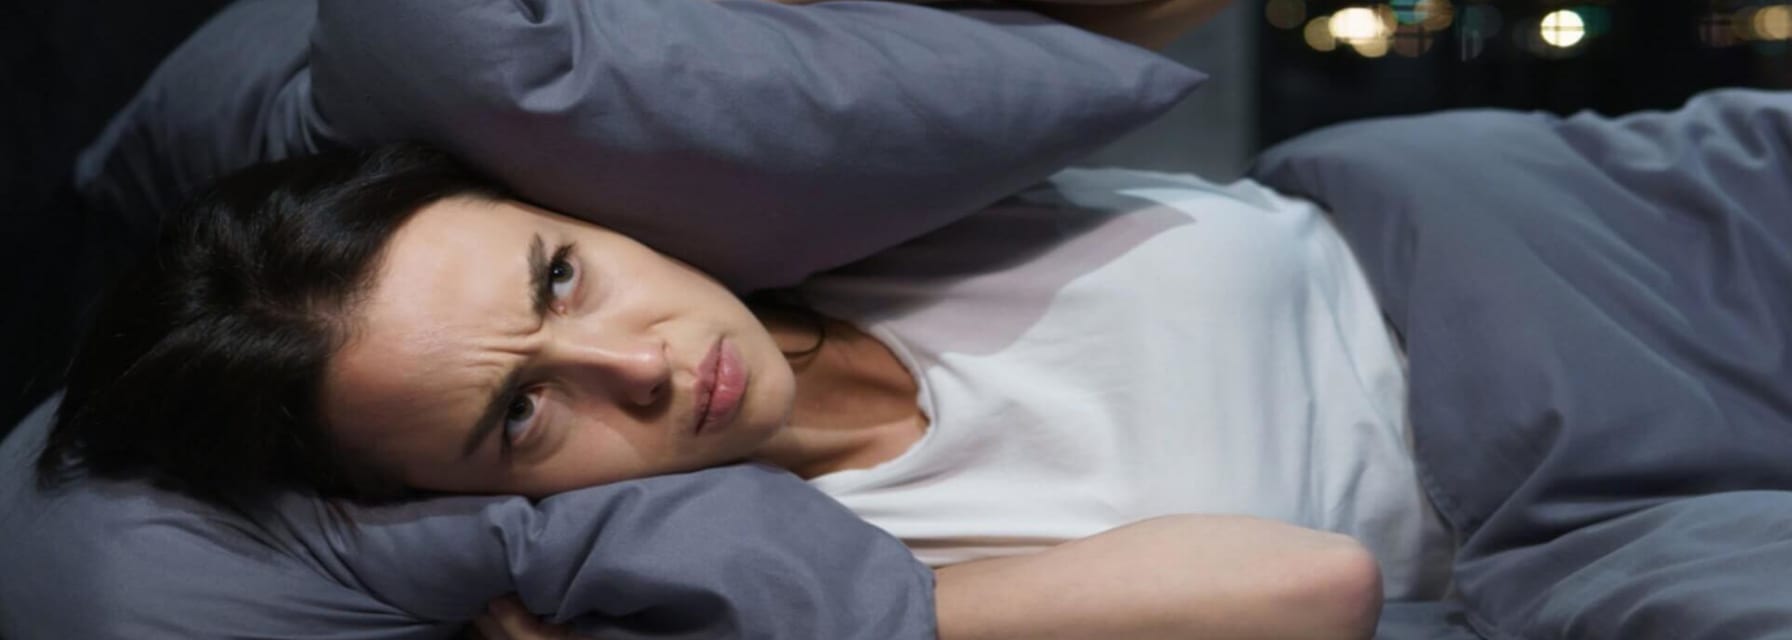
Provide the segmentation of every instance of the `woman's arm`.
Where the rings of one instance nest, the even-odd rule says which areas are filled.
[[[1256,518],[1229,516],[1168,516],[1135,523],[1029,555],[970,562],[938,569],[935,597],[940,640],[1024,639],[1161,638],[1216,640],[1274,638],[1313,640],[1370,638],[1375,629],[1382,597],[1379,572],[1372,556],[1351,538]],[[566,628],[542,623],[511,597],[493,602],[490,613],[476,624],[489,640],[555,640],[573,637]]]
[[[941,640],[1012,638],[1368,638],[1374,633],[1382,596],[1379,572],[1371,554],[1349,537],[1254,518],[1227,516],[1171,516],[1139,522],[1031,555],[978,561],[937,570],[936,604]]]

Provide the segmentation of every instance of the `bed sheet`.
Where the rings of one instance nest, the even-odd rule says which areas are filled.
[[[1427,601],[1423,602],[1391,602],[1384,605],[1375,635],[1376,640],[1481,640],[1468,624],[1465,612],[1459,603],[1447,601]]]

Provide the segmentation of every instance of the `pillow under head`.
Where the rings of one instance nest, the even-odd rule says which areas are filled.
[[[733,466],[578,490],[534,502],[518,497],[462,495],[380,507],[337,505],[296,492],[242,512],[220,509],[139,481],[80,479],[49,492],[39,490],[31,469],[57,403],[40,406],[0,447],[0,638],[326,638],[346,640],[447,638],[455,634],[494,597],[514,592],[534,611],[597,638],[726,637],[928,639],[935,637],[931,574],[902,544],[787,472],[759,466]]]

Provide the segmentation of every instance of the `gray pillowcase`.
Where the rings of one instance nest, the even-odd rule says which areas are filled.
[[[83,480],[48,493],[38,491],[31,468],[55,405],[53,400],[29,416],[0,448],[0,638],[327,638],[345,640],[446,638],[494,597],[515,591],[531,609],[597,638],[935,638],[931,574],[903,545],[788,473],[759,466],[734,466],[573,491],[534,503],[518,497],[449,497],[377,508],[341,507],[304,495],[286,495],[264,509],[241,513],[222,510],[137,482]]]
[[[1024,187],[1164,112],[1204,77],[1153,53],[1016,10],[967,8],[949,11],[900,3],[843,1],[793,7],[762,0],[382,0],[246,0],[226,10],[175,52],[83,157],[76,180],[93,203],[128,217],[126,224],[146,234],[157,218],[208,179],[245,165],[333,147],[413,139],[447,148],[519,189],[528,200],[617,229],[716,275],[740,291],[790,284],[816,271],[847,263],[929,231]]]

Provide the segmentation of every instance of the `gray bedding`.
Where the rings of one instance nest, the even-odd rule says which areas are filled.
[[[417,640],[452,637],[494,597],[514,591],[535,612],[599,638],[933,638],[932,574],[900,544],[788,473],[757,466],[732,466],[577,490],[535,502],[512,496],[447,497],[382,507],[332,506],[312,497],[292,493],[251,512],[227,512],[139,482],[85,480],[51,494],[35,491],[29,463],[45,433],[53,402],[32,413],[0,447],[0,637],[11,639],[326,638],[337,640]]]
[[[1376,640],[1481,640],[1482,636],[1475,633],[1466,621],[1466,615],[1460,603],[1449,601],[1430,601],[1426,602],[1388,602],[1383,605],[1375,636]]]
[[[1463,621],[1488,638],[1792,638],[1792,443],[1792,94],[1734,90],[1703,94],[1678,111],[1616,118],[1473,111],[1359,123],[1318,132],[1271,149],[1251,175],[1276,188],[1326,204],[1358,254],[1410,356],[1413,421],[1422,482],[1462,542],[1455,572]]]

